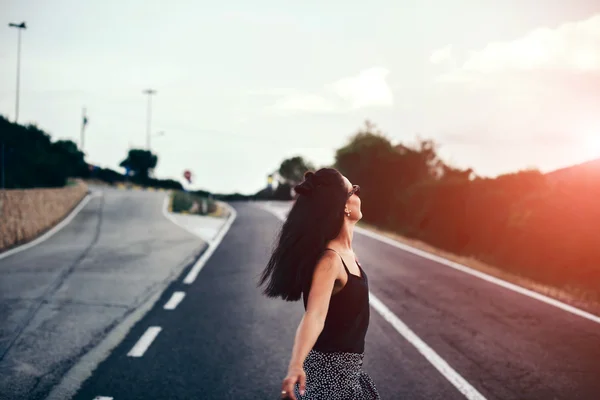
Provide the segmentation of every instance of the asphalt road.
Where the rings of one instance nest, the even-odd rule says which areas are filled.
[[[174,224],[163,215],[162,210],[165,193],[156,193],[102,189],[101,194],[93,198],[72,221],[56,234],[38,245],[0,260],[0,399],[43,399],[62,378],[67,371],[80,362],[81,357],[107,338],[107,334],[162,292],[168,284],[197,259],[206,246],[200,239]],[[114,335],[114,347],[122,340]]]
[[[84,383],[75,399],[93,399],[99,396],[116,399],[279,399],[280,383],[285,374],[296,328],[303,311],[301,302],[288,303],[263,297],[256,287],[256,279],[267,261],[280,220],[252,204],[235,204],[237,218],[192,285],[183,285],[180,278],[169,286],[154,307],[134,326],[126,337]],[[480,399],[539,400],[600,398],[600,330],[599,324],[365,236],[356,235],[354,242],[356,252],[369,276],[371,292],[382,302],[470,386],[480,394]],[[411,342],[377,312],[373,310],[367,338],[364,368],[370,374],[384,399],[465,399],[464,395]],[[142,356],[133,358],[127,355],[151,327],[161,329]],[[187,295],[174,310],[165,310],[162,306],[179,290]]]
[[[280,220],[253,204],[235,204],[237,218],[192,285],[183,285],[182,279],[206,244],[166,219],[161,212],[164,194],[106,190],[103,196],[94,198],[70,224],[46,242],[0,261],[0,399],[41,399],[66,383],[65,372],[80,377],[71,383],[79,389],[73,398],[154,399],[276,399],[288,362],[296,327],[303,313],[302,302],[292,303],[264,298],[256,287],[256,279],[267,261]],[[480,395],[479,399],[600,399],[600,328],[599,324],[402,250],[372,238],[356,234],[354,247],[369,277],[371,293],[389,308],[439,359],[432,361],[374,308],[367,337],[364,369],[371,375],[384,399],[463,399],[467,397],[439,369],[441,359]],[[139,358],[128,355],[148,332],[157,333]],[[163,309],[176,291],[186,295],[172,310]],[[140,319],[115,337],[114,332],[137,312]],[[103,346],[106,358],[96,367],[92,356]],[[86,368],[90,368],[90,377],[84,380]]]

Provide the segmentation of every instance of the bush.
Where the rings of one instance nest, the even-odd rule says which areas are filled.
[[[172,212],[183,213],[187,213],[200,215],[213,214],[217,209],[217,203],[208,197],[199,196],[192,193],[181,191],[173,191],[171,204]],[[207,205],[206,212],[203,212],[202,206],[203,202]]]

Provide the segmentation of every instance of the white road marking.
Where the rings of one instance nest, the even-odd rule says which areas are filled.
[[[95,400],[113,400],[113,397],[99,396],[98,396],[93,399]]]
[[[386,320],[410,343],[452,384],[469,400],[485,400],[485,397],[480,393],[459,374],[441,357],[421,339],[405,324],[391,311],[374,295],[370,292],[370,305]]]
[[[430,362],[433,366],[469,400],[487,400],[483,396],[460,375],[442,358],[422,340],[375,296],[370,291],[370,305],[377,311],[410,343]],[[264,207],[265,210],[270,212],[281,220],[285,220],[286,216],[280,211],[274,210]]]
[[[237,214],[234,208],[225,203],[221,202],[224,207],[228,208],[230,215],[227,221],[220,229],[217,235],[213,240],[209,242],[208,247],[197,262],[194,265],[183,281],[186,284],[190,284],[194,282],[197,276],[205,264],[214,252],[218,246],[236,218]],[[185,226],[181,224],[169,213],[168,208],[170,194],[166,195],[163,205],[163,215],[175,224],[186,230],[196,236],[197,236],[196,232],[189,229]]]
[[[156,291],[112,330],[94,347],[88,352],[81,357],[80,361],[73,365],[60,381],[52,390],[45,400],[57,400],[72,399],[79,390],[83,382],[91,377],[99,364],[108,358],[117,347],[129,334],[134,325],[138,322],[157,304],[164,289],[164,287]],[[165,288],[169,283],[164,283]]]
[[[369,230],[359,227],[355,227],[355,232],[375,239],[400,249],[430,260],[476,277],[528,297],[542,302],[591,321],[600,324],[600,316],[595,315],[555,299],[529,289],[525,288],[463,265],[433,254],[410,246]],[[286,212],[259,205],[259,207],[269,212],[283,221],[286,216]]]
[[[156,326],[152,326],[154,327],[149,327],[146,331],[130,351],[127,355],[131,357],[142,357],[151,344],[162,329],[163,328]]]
[[[231,207],[223,203],[227,208],[228,206],[230,212],[230,216],[215,238],[210,242],[207,249],[200,258],[194,265],[188,274],[185,278],[183,282],[186,284],[190,284],[194,282],[200,271],[219,245],[230,228],[237,215],[236,211]]]
[[[171,192],[167,192],[167,194],[163,202],[163,206],[162,211],[164,216],[172,222],[180,227],[185,230],[189,232],[195,236],[198,236],[195,232],[184,225],[178,222],[176,218],[175,219],[168,210],[169,202],[170,202]]]
[[[168,301],[164,306],[164,309],[168,310],[172,310],[176,308],[178,304],[182,301],[185,296],[185,292],[179,291],[178,292],[174,292],[171,297]]]
[[[74,219],[77,214],[83,209],[92,198],[98,196],[99,191],[94,193],[86,195],[80,202],[71,212],[71,213],[60,222],[41,236],[32,241],[4,252],[0,254],[0,259],[2,259],[30,248],[45,241],[55,234],[63,228]]]
[[[148,313],[156,305],[168,283],[168,282],[156,292],[112,330],[108,334],[98,345],[85,354],[77,364],[73,366],[63,378],[60,383],[53,388],[47,400],[61,400],[75,396],[81,385],[85,380],[92,376],[97,366],[109,356],[112,352],[129,334],[130,329]],[[167,194],[164,200],[163,205],[163,215],[172,222],[185,229],[185,227],[179,225],[175,219],[169,215],[168,210],[169,198]],[[236,213],[231,207],[226,204],[224,206],[231,210],[232,216]],[[140,344],[141,340],[136,345]]]
[[[505,288],[545,303],[591,321],[600,324],[600,317],[539,293],[476,270],[470,268],[466,266],[449,260],[444,258],[410,246],[362,228],[356,226],[355,231],[395,247],[419,256],[460,271]]]

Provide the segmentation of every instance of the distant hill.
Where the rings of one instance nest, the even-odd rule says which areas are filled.
[[[552,171],[545,174],[551,183],[576,182],[590,182],[597,181],[600,185],[600,158],[594,160]]]

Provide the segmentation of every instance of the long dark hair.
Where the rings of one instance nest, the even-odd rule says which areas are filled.
[[[334,168],[322,168],[315,172],[310,171],[305,173],[303,181],[294,188],[298,196],[282,227],[278,237],[277,244],[266,267],[263,271],[258,285],[267,284],[262,293],[269,297],[280,297],[287,301],[295,301],[299,300],[303,290],[310,287],[315,266],[323,253],[328,242],[338,236],[344,221],[344,207],[347,200],[347,193],[342,175]]]

